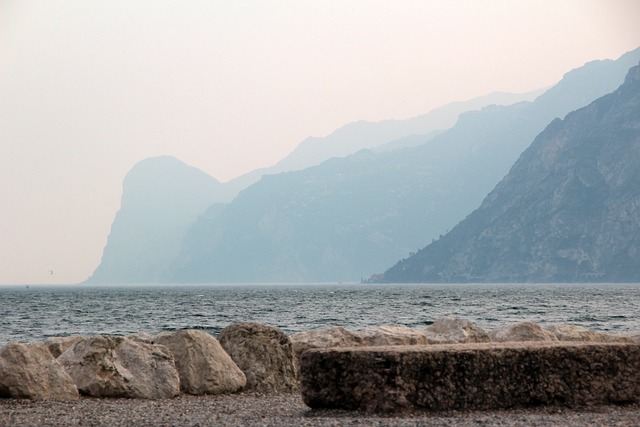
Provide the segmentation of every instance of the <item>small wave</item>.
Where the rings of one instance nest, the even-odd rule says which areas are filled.
[[[68,334],[90,335],[108,331],[173,331],[181,329],[199,329],[215,335],[231,323],[251,321],[274,325],[288,331],[301,331],[338,325],[355,329],[378,325],[431,325],[435,319],[446,316],[461,317],[483,325],[494,326],[513,322],[530,321],[541,323],[566,323],[601,331],[612,330],[623,332],[640,330],[640,317],[634,315],[640,305],[640,286],[627,286],[621,299],[621,288],[595,285],[563,287],[527,285],[437,286],[429,287],[426,295],[424,286],[355,287],[310,287],[306,285],[270,288],[247,286],[216,287],[215,296],[207,290],[176,286],[162,288],[160,292],[150,288],[75,288],[55,291],[57,301],[53,304],[48,290],[30,289],[29,298],[24,298],[24,292],[0,289],[0,343],[9,339],[24,341],[42,340],[45,334],[63,335]]]

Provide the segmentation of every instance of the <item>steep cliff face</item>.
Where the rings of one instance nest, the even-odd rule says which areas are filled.
[[[124,179],[121,207],[116,215],[101,262],[87,283],[135,283],[160,281],[164,276],[164,272],[178,253],[183,236],[199,215],[204,213],[213,202],[218,199],[223,190],[222,184],[203,172],[169,156],[145,159],[135,165]],[[208,212],[210,216],[215,209],[211,207]]]
[[[518,157],[550,121],[586,104],[585,97],[591,101],[619,86],[626,72],[640,57],[639,49],[615,61],[598,61],[587,64],[581,70],[568,73],[560,84],[535,100],[508,106],[494,106],[463,114],[453,128],[432,138],[426,138],[422,145],[386,152],[363,151],[345,158],[330,160],[316,167],[266,177],[241,193],[219,217],[200,219],[186,236],[180,254],[169,271],[168,280],[179,282],[237,282],[352,281],[368,276],[451,229],[481,203],[483,199],[507,173]],[[629,58],[635,58],[628,67]]]
[[[509,173],[486,198],[478,209],[443,237],[407,259],[399,262],[383,275],[387,282],[640,282],[640,66],[635,66],[628,73],[623,85],[613,92],[570,114],[564,120],[556,119],[540,134],[518,160]]]

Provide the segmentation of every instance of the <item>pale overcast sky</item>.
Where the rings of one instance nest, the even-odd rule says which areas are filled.
[[[555,84],[564,73],[594,59],[616,58],[640,45],[640,1],[603,0],[463,1],[348,1],[282,1],[42,0],[0,0],[0,283],[74,283],[87,279],[99,262],[120,198],[122,178],[135,163],[150,156],[170,154],[224,181],[259,167],[270,166],[285,156],[307,136],[323,136],[351,121],[411,118],[448,102],[468,99],[495,91],[524,92]]]

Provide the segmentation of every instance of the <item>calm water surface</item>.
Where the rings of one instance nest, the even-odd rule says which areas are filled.
[[[188,328],[201,329],[216,335],[229,324],[244,321],[254,321],[278,327],[289,333],[337,325],[356,330],[375,325],[404,325],[418,328],[427,326],[441,316],[454,316],[468,319],[489,330],[511,322],[530,321],[542,324],[565,323],[605,332],[620,333],[640,331],[640,284],[558,284],[554,285],[512,284],[434,285],[430,284],[404,285],[363,285],[359,284],[319,285],[192,285],[28,286],[0,286],[0,344],[10,341],[33,341],[61,335],[129,334],[139,332],[156,333],[160,331]]]

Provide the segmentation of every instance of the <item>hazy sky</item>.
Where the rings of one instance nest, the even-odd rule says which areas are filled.
[[[640,45],[640,0],[514,1],[347,1],[281,1],[43,0],[0,0],[0,283],[76,283],[88,277],[98,264],[118,207],[123,176],[140,159],[163,154],[173,155],[223,181],[281,160],[307,136],[323,136],[351,121],[409,118],[451,101],[464,100],[494,91],[523,92],[555,84],[565,72],[593,59],[616,58]]]

